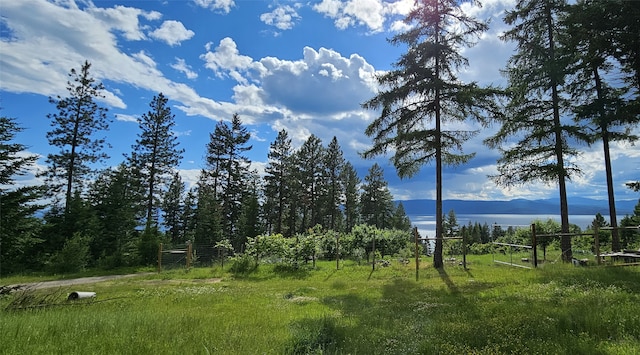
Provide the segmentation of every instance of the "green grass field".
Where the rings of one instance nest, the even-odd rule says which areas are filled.
[[[45,298],[51,306],[7,311],[8,306],[20,293],[0,297],[0,354],[395,354],[640,354],[640,267],[577,267],[555,263],[533,270],[495,264],[489,256],[468,256],[469,266],[467,271],[456,263],[447,264],[443,270],[432,269],[430,260],[422,260],[419,282],[415,280],[415,264],[404,265],[393,259],[390,266],[371,271],[371,265],[358,265],[346,260],[337,271],[334,262],[320,262],[315,270],[284,271],[269,265],[262,265],[253,273],[238,278],[218,267],[165,271],[159,274],[58,289],[39,290],[30,296]],[[72,290],[97,292],[96,300],[67,302],[66,297]],[[0,278],[0,286],[20,281],[14,276],[10,281]]]

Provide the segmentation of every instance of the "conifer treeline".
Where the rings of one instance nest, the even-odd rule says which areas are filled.
[[[211,246],[229,239],[236,252],[244,251],[246,239],[262,234],[279,234],[290,237],[315,227],[338,232],[349,232],[356,224],[367,223],[382,228],[409,230],[411,226],[402,206],[394,204],[381,168],[376,163],[362,182],[352,165],[346,161],[336,137],[326,147],[316,135],[311,135],[299,149],[293,149],[287,132],[282,129],[270,147],[264,176],[259,176],[246,154],[253,148],[248,143],[250,134],[238,115],[232,115],[230,122],[218,121],[205,148],[205,157],[197,184],[188,189],[177,168],[183,152],[173,131],[174,117],[162,92],[152,98],[149,111],[138,118],[139,134],[130,152],[118,166],[100,171],[92,170],[95,162],[107,158],[103,147],[109,140],[92,138],[109,128],[105,109],[95,103],[100,87],[90,75],[90,63],[85,62],[80,71],[71,70],[68,98],[51,99],[60,112],[51,116],[53,129],[46,137],[61,151],[49,155],[47,170],[42,173],[48,183],[44,186],[2,190],[2,233],[1,266],[4,272],[47,267],[55,271],[72,271],[90,264],[109,267],[155,261],[159,241],[176,245],[188,242]],[[36,158],[20,155],[26,146],[12,142],[20,128],[13,119],[2,117],[2,145],[10,148],[1,158],[3,187],[12,185],[16,177],[25,173]],[[36,217],[36,210],[42,210],[42,218]]]

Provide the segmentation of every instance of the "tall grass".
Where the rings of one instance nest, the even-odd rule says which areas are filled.
[[[74,290],[93,291],[99,296],[93,301],[69,303],[64,298],[67,290],[39,290],[34,292],[59,292],[63,296],[50,307],[0,312],[0,354],[86,354],[215,354],[436,354],[459,353],[492,354],[640,354],[640,269],[615,267],[581,268],[560,264],[547,264],[536,271],[493,264],[491,256],[470,256],[467,270],[456,264],[449,264],[442,271],[431,268],[428,261],[423,261],[419,281],[415,281],[415,265],[404,265],[393,260],[390,267],[371,270],[371,266],[346,262],[336,271],[334,262],[321,262],[316,269],[289,270],[261,264],[253,273],[236,276],[218,268],[175,270],[133,279],[123,279],[75,287]],[[0,307],[5,308],[16,294],[0,298]]]

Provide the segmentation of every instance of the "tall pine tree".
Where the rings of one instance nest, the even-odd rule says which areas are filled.
[[[301,231],[305,230],[318,224],[322,225],[320,198],[324,191],[323,166],[325,153],[325,149],[320,138],[312,134],[303,144],[297,152],[295,160],[298,167],[299,189],[298,193],[301,197],[302,220]]]
[[[91,165],[109,157],[102,151],[106,140],[95,136],[100,132],[108,130],[109,122],[106,115],[107,109],[98,105],[95,100],[102,98],[103,85],[95,80],[90,74],[91,64],[86,60],[79,72],[72,68],[68,76],[72,79],[67,84],[68,96],[48,99],[51,103],[56,105],[57,112],[47,116],[51,121],[52,130],[47,133],[47,137],[51,145],[60,149],[58,153],[49,154],[46,161],[48,165],[47,170],[43,173],[49,186],[54,194],[64,190],[65,198],[65,216],[69,211],[69,204],[75,190],[82,191],[86,177],[95,171]]]
[[[569,15],[567,19],[567,35],[562,38],[567,51],[576,53],[572,76],[568,86],[571,94],[576,121],[583,122],[591,128],[585,138],[588,143],[602,142],[609,204],[609,214],[612,230],[612,251],[619,251],[621,247],[618,230],[610,144],[617,141],[633,142],[639,138],[631,132],[631,128],[640,122],[640,112],[638,112],[636,98],[632,98],[633,86],[615,87],[609,83],[613,69],[622,66],[612,62],[610,53],[614,52],[611,33],[628,30],[623,28],[616,28],[615,13],[606,12],[608,4],[602,1],[582,0],[569,7]]]
[[[484,109],[494,110],[492,100],[493,90],[481,89],[475,83],[467,84],[460,81],[457,76],[458,72],[469,63],[461,54],[462,48],[473,46],[473,41],[487,29],[487,25],[464,14],[457,0],[418,0],[415,7],[404,20],[410,29],[393,37],[390,43],[407,45],[407,51],[395,64],[395,69],[377,78],[383,90],[364,104],[364,108],[380,110],[380,116],[367,127],[365,133],[373,138],[375,146],[364,153],[364,157],[372,157],[393,150],[392,162],[401,178],[414,176],[424,163],[435,162],[436,194],[436,241],[434,253],[434,267],[443,267],[442,252],[442,175],[443,165],[457,165],[467,161],[473,156],[462,153],[462,144],[478,132],[459,130],[452,125],[447,127],[446,122],[458,122],[473,118],[481,120]]]
[[[268,232],[279,233],[283,233],[284,229],[286,210],[288,206],[288,199],[291,188],[290,184],[291,162],[292,153],[291,140],[288,135],[287,131],[283,129],[278,134],[274,142],[270,144],[270,149],[267,156],[268,162],[265,171],[265,214]]]
[[[342,220],[342,214],[341,207],[344,194],[344,188],[341,177],[345,162],[341,148],[335,136],[334,136],[328,146],[325,153],[324,160],[324,164],[326,184],[326,195],[324,200],[325,214],[328,223],[325,227],[331,230],[337,230],[337,225],[338,221]]]
[[[242,123],[239,115],[234,114],[230,123],[219,121],[210,137],[210,141],[207,147],[206,159],[209,177],[209,183],[213,182],[211,189],[214,194],[213,198],[221,202],[223,233],[232,240],[234,247],[240,250],[243,238],[240,234],[239,221],[242,211],[242,203],[248,190],[248,183],[250,176],[250,160],[246,157],[245,153],[253,148],[248,143],[251,135]]]
[[[516,42],[516,52],[510,59],[504,72],[508,79],[510,99],[506,109],[506,114],[497,133],[485,141],[490,147],[501,148],[502,155],[498,161],[498,175],[494,177],[498,184],[509,186],[535,181],[557,184],[559,191],[562,233],[566,234],[561,238],[562,259],[569,262],[572,258],[571,241],[569,234],[569,214],[566,183],[571,176],[579,172],[578,166],[569,162],[567,158],[577,154],[576,149],[570,146],[570,139],[580,136],[580,129],[568,119],[562,119],[568,114],[567,105],[561,90],[573,55],[559,46],[559,39],[566,30],[563,19],[566,15],[567,6],[565,0],[528,0],[519,2],[513,10],[506,13],[505,22],[513,27],[503,34],[503,40]]]
[[[170,179],[182,156],[183,150],[178,148],[177,138],[172,129],[175,124],[175,118],[167,104],[169,100],[160,92],[150,103],[150,110],[141,117],[138,121],[141,130],[135,143],[132,147],[133,152],[130,158],[132,164],[137,170],[142,187],[145,191],[146,230],[150,230],[152,226],[157,225],[158,215],[154,212],[160,205],[160,201],[162,197],[166,182]]]

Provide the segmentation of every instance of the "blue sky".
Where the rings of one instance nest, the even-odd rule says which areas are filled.
[[[252,134],[250,158],[258,171],[263,171],[269,146],[281,129],[286,129],[297,148],[313,133],[327,145],[335,135],[348,160],[355,165],[362,179],[374,161],[359,158],[358,153],[370,147],[372,140],[363,134],[377,112],[361,110],[360,104],[374,95],[377,89],[375,75],[390,69],[403,50],[388,43],[387,39],[403,28],[401,20],[413,5],[413,0],[313,0],[309,1],[233,0],[140,0],[136,1],[68,0],[3,0],[0,6],[0,114],[16,118],[25,131],[17,137],[30,151],[43,157],[32,170],[44,169],[44,156],[52,151],[45,134],[50,128],[46,115],[56,110],[48,101],[48,96],[65,95],[68,70],[80,67],[85,60],[92,62],[92,74],[106,86],[105,99],[101,101],[114,121],[106,135],[112,147],[106,152],[112,157],[105,167],[119,163],[130,150],[138,132],[136,118],[148,111],[151,98],[161,91],[167,97],[176,119],[175,132],[185,153],[179,169],[187,182],[194,183],[201,168],[209,135],[218,120],[229,120],[237,112]],[[475,199],[556,198],[556,185],[534,184],[509,189],[497,186],[486,176],[495,173],[498,153],[482,146],[481,140],[496,130],[487,128],[465,145],[465,153],[477,152],[476,158],[463,166],[445,169],[444,198]],[[513,45],[499,41],[498,35],[507,28],[502,21],[503,10],[514,7],[515,0],[487,0],[481,8],[465,3],[464,10],[480,19],[491,21],[490,28],[473,48],[463,51],[471,63],[460,76],[462,80],[501,85],[505,82],[499,72],[513,51]],[[601,144],[580,148],[584,153],[576,160],[585,173],[569,182],[569,195],[605,199],[606,189]],[[375,160],[383,167],[395,199],[435,198],[435,181],[432,166],[427,166],[413,179],[399,180],[386,156]],[[612,150],[614,177],[618,199],[636,199],[639,195],[624,187],[624,182],[640,179],[640,150],[637,146],[614,144]],[[36,183],[34,176],[26,176],[20,184]]]

